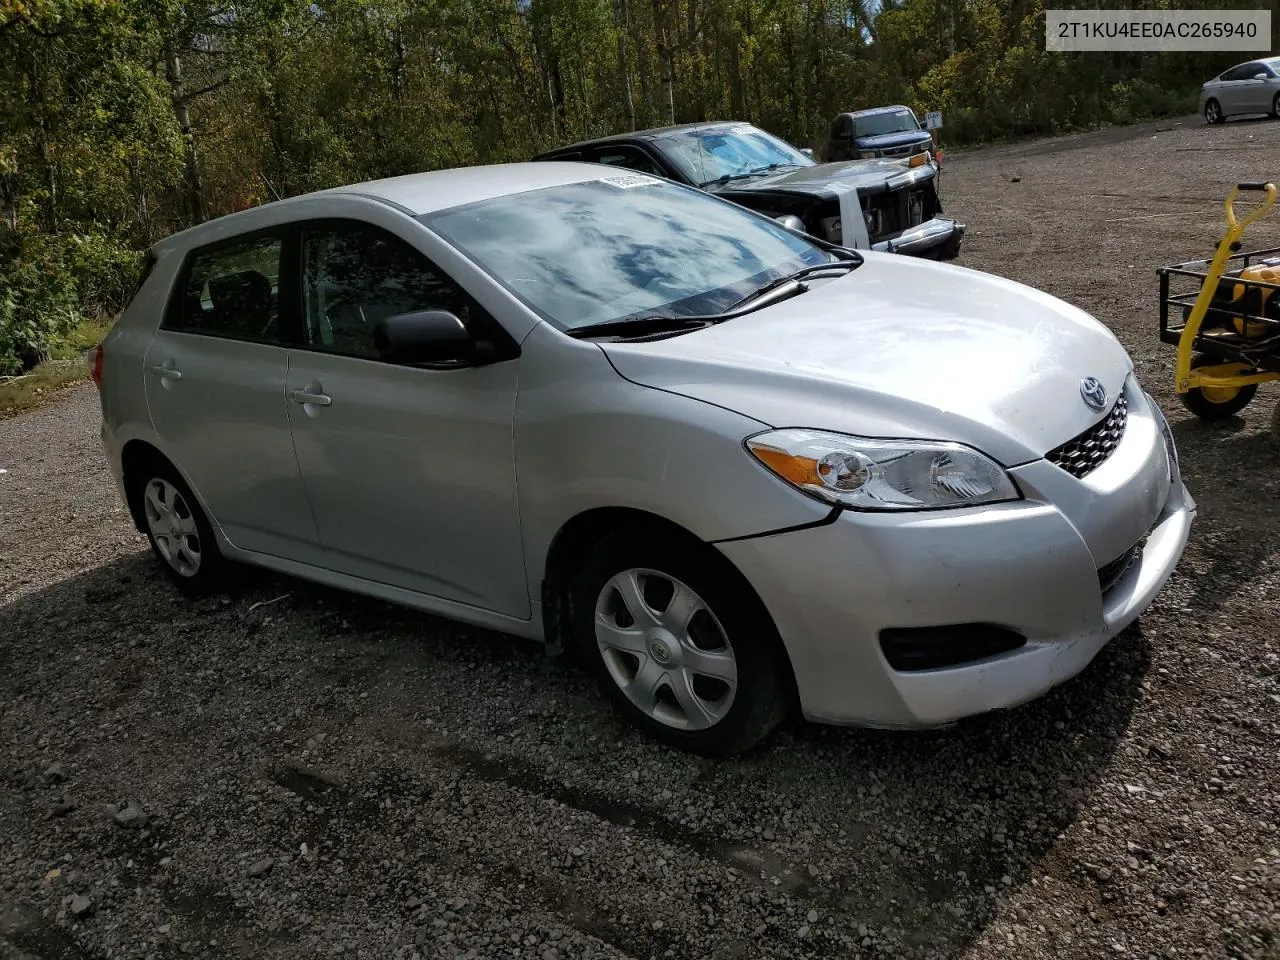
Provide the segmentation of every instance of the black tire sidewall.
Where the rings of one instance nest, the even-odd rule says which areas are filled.
[[[1206,102],[1204,116],[1208,124],[1216,124],[1221,123],[1224,119],[1220,103],[1216,99],[1212,99]],[[1210,104],[1216,107],[1216,116],[1211,117],[1209,113]]]
[[[572,618],[574,642],[605,695],[624,716],[655,738],[681,749],[708,756],[728,756],[748,750],[768,737],[792,712],[795,689],[789,661],[770,615],[754,593],[713,548],[642,528],[628,528],[607,536],[588,554],[574,581],[572,592]],[[733,704],[725,718],[705,731],[676,730],[648,716],[633,705],[613,679],[598,648],[594,630],[595,606],[602,588],[613,575],[628,568],[648,568],[667,574],[691,587],[703,600],[723,627],[737,663],[738,685]]]
[[[144,497],[147,486],[155,479],[165,480],[174,486],[182,497],[194,518],[200,542],[200,565],[196,573],[189,577],[181,574],[164,558],[148,525],[144,524],[146,535],[152,551],[161,567],[172,582],[184,593],[195,596],[207,593],[219,587],[224,579],[225,563],[218,548],[215,536],[202,506],[180,473],[169,463],[159,460],[150,463],[139,472],[138,487],[141,509],[145,511]]]

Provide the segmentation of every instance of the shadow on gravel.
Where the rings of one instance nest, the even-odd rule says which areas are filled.
[[[1280,539],[1280,452],[1267,431],[1247,430],[1250,421],[1269,417],[1272,397],[1261,397],[1241,415],[1215,423],[1189,418],[1172,424],[1185,480],[1199,507],[1199,518],[1192,535],[1203,543],[1211,558],[1207,569],[1192,581],[1193,606],[1198,610],[1214,614],[1263,575]]]
[[[364,828],[389,837],[399,828],[390,810],[436,800],[467,781],[493,784],[597,817],[650,850],[667,846],[737,871],[740,886],[683,895],[716,913],[757,909],[763,919],[749,943],[726,931],[724,955],[758,956],[766,940],[773,956],[831,956],[835,941],[809,940],[771,907],[780,899],[847,933],[849,945],[901,946],[945,957],[960,955],[1023,884],[1092,884],[1083,865],[1057,862],[1053,845],[1091,795],[1128,727],[1148,664],[1148,645],[1138,627],[1114,641],[1081,676],[1022,708],[930,733],[885,733],[795,724],[752,754],[717,764],[661,748],[613,717],[580,668],[544,659],[538,646],[281,577],[251,573],[237,594],[186,602],[167,585],[148,555],[140,552],[0,607],[0,715],[46,725],[39,738],[73,723],[86,734],[118,724],[128,729],[128,776],[159,779],[176,763],[208,783],[244,775],[245,755],[280,756],[324,724],[342,733],[347,751],[383,756],[379,769],[341,774],[285,765],[261,776],[299,798],[309,812],[294,825],[313,847]],[[474,859],[464,839],[442,831],[429,854],[496,890],[528,901],[635,957],[684,950],[672,929],[618,918],[614,884],[628,884],[624,861],[638,849],[626,838],[599,869],[622,871],[611,879],[579,880],[570,868],[531,861],[505,832],[514,827],[490,822],[500,863]],[[182,883],[171,878],[159,895],[211,938],[225,918],[202,912]],[[353,894],[398,911],[395,894],[352,873]],[[28,951],[42,959],[62,935],[52,927],[26,932]],[[212,813],[208,828],[171,841],[216,844],[222,827]],[[0,757],[13,781],[28,776]],[[82,763],[103,762],[87,747]]]

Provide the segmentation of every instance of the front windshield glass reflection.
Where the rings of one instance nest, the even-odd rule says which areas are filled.
[[[603,180],[543,188],[424,215],[420,220],[464,253],[544,318],[565,329],[654,313],[684,316],[720,312],[764,283],[806,266],[834,259],[821,248],[764,217],[699,191],[646,175],[628,174]]]
[[[814,160],[784,141],[755,127],[745,125],[737,127],[683,130],[657,139],[655,144],[681,171],[690,181],[704,186],[731,178],[816,164]]]

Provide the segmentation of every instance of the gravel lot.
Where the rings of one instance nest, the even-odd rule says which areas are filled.
[[[1236,180],[1276,174],[1280,122],[1235,122],[1211,129],[1195,120],[949,156],[942,183],[949,210],[970,226],[962,262],[1034,284],[1091,310],[1116,330],[1173,422],[1200,515],[1183,567],[1139,626],[1114,642],[1081,677],[1025,708],[924,735],[793,726],[754,756],[707,763],[654,745],[612,717],[582,671],[543,659],[537,647],[281,578],[254,574],[236,594],[190,604],[169,589],[119,505],[99,450],[97,395],[83,385],[55,404],[0,426],[0,656],[0,960],[181,957],[552,958],[908,957],[1280,957],[1280,768],[1280,649],[1276,645],[1279,460],[1265,432],[1277,392],[1265,389],[1240,419],[1210,428],[1190,421],[1171,392],[1172,351],[1156,341],[1156,265],[1211,253],[1227,188]],[[1263,226],[1250,237],[1280,245],[1280,231]]]

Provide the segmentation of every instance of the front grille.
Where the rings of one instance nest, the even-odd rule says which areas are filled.
[[[926,189],[921,187],[902,187],[872,196],[863,201],[869,236],[873,242],[886,235],[896,235],[929,219],[926,215]]]
[[[903,146],[884,148],[881,150],[881,154],[886,157],[900,156],[908,154],[921,149],[914,144],[908,144]]]
[[[1127,398],[1121,393],[1112,409],[1104,418],[1071,440],[1048,453],[1045,458],[1077,478],[1083,478],[1099,467],[1114,451],[1123,437],[1127,423]]]

